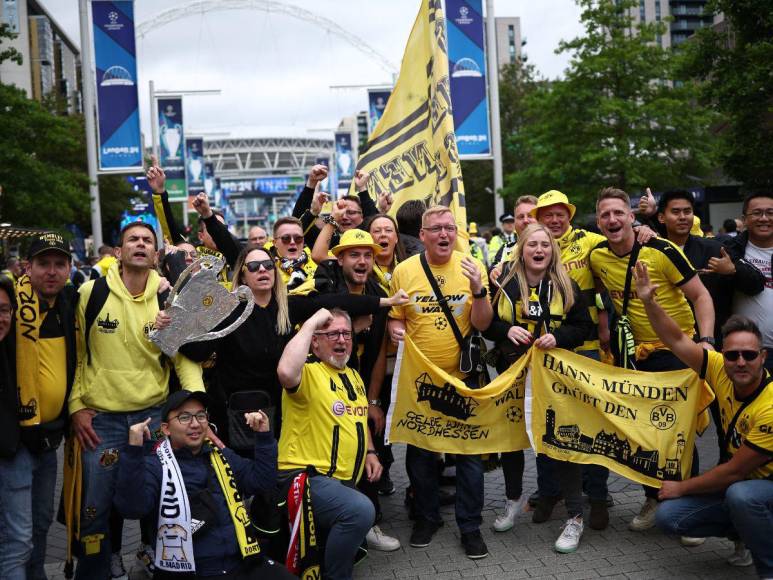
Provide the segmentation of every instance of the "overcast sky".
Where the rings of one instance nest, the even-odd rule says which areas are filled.
[[[281,13],[254,9],[207,12],[183,10],[192,0],[136,0],[135,7],[137,25],[156,19],[161,13],[178,6],[180,17],[138,39],[138,69],[143,130],[149,140],[149,80],[155,80],[156,90],[221,89],[221,96],[186,97],[184,107],[186,134],[226,132],[233,136],[332,136],[332,132],[322,131],[307,133],[307,129],[332,130],[341,118],[367,108],[366,89],[329,89],[330,85],[359,85],[391,83],[391,75],[376,62],[321,25]],[[331,21],[360,38],[399,69],[404,47],[419,6],[419,0],[292,0],[287,3]],[[521,16],[522,35],[528,41],[524,51],[545,77],[559,77],[568,62],[568,56],[553,54],[560,40],[580,35],[579,10],[573,0],[495,0],[496,16]],[[78,0],[39,0],[76,44],[80,44]]]

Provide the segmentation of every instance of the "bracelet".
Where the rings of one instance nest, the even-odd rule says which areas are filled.
[[[326,224],[332,225],[337,231],[339,227],[332,215],[328,214],[322,218],[323,223]]]
[[[708,336],[702,336],[704,337],[700,337],[698,342],[702,343],[706,343],[712,346],[715,346],[715,341],[714,337]]]
[[[379,456],[378,452],[374,449],[370,449],[365,453],[368,455],[374,455],[377,457]]]
[[[368,401],[369,405],[378,406],[376,407],[381,407],[381,401],[378,399],[372,399]]]

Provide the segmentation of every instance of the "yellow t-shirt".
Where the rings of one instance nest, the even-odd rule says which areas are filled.
[[[399,288],[409,293],[409,304],[392,307],[389,314],[391,318],[405,321],[406,331],[420,350],[436,365],[450,374],[459,375],[460,347],[441,307],[438,303],[420,261],[420,255],[415,255],[400,263],[394,270],[390,287],[390,294],[394,294]],[[440,266],[429,265],[443,295],[447,298],[450,309],[463,336],[469,334],[472,329],[470,318],[473,300],[469,281],[462,273],[461,261],[467,255],[455,250],[446,264]],[[485,269],[480,269],[481,281],[488,287]]]
[[[44,317],[39,333],[38,352],[39,410],[41,423],[49,422],[58,418],[64,405],[67,386],[67,370],[65,338],[63,328],[55,310],[50,309],[41,313]],[[41,309],[45,309],[45,305],[41,305]]]
[[[367,422],[368,400],[363,382],[358,372],[348,367],[340,370],[311,356],[304,366],[299,386],[294,390],[284,390],[282,397],[282,429],[278,450],[278,469],[283,470],[304,469],[310,465],[315,467],[320,474],[345,481],[351,480],[358,481],[362,474],[367,447]]]
[[[770,461],[749,474],[749,479],[763,479],[773,477],[773,384],[773,379],[767,371],[761,384],[755,392],[744,400],[737,400],[732,382],[725,371],[722,353],[704,351],[704,370],[702,376],[714,392],[719,409],[723,433],[727,434],[725,441],[725,452],[732,457],[743,444],[769,457]]]
[[[681,330],[690,336],[694,335],[695,320],[689,304],[679,287],[690,280],[697,274],[681,250],[670,241],[655,237],[640,249],[638,260],[646,263],[652,283],[657,285],[657,301],[669,316],[675,320]],[[600,280],[609,292],[618,313],[622,311],[623,293],[630,254],[622,256],[615,255],[608,246],[608,242],[604,241],[592,250],[589,257],[591,269],[594,276]],[[643,304],[636,294],[635,283],[632,280],[627,313],[631,326],[636,344],[647,342],[659,342],[660,339],[650,324]]]

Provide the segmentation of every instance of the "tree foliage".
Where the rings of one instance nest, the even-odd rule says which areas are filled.
[[[582,10],[583,36],[560,44],[558,52],[570,52],[571,61],[563,79],[547,83],[537,82],[523,97],[520,129],[506,136],[507,148],[517,159],[516,169],[508,174],[505,187],[507,195],[538,194],[549,189],[561,189],[582,205],[589,205],[601,187],[614,185],[630,191],[649,186],[656,188],[692,185],[709,172],[713,162],[712,142],[707,136],[713,115],[696,105],[691,98],[693,86],[674,82],[675,59],[672,52],[660,46],[656,39],[665,31],[663,23],[636,23],[630,12],[639,2],[628,0],[578,0]]]
[[[18,50],[13,47],[8,47],[4,48],[0,47],[0,64],[6,61],[12,61],[19,65],[23,63],[22,55]],[[11,28],[10,24],[0,22],[0,46],[4,40],[14,40],[19,36]]]
[[[700,30],[685,46],[682,73],[701,82],[699,89],[700,101],[721,114],[722,122],[718,127],[718,138],[721,145],[720,155],[726,173],[749,188],[773,188],[773,165],[770,154],[773,141],[773,0],[713,0],[708,9],[724,13],[725,21],[721,27]]]

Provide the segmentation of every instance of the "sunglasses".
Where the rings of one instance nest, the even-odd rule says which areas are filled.
[[[732,362],[736,361],[741,357],[748,362],[753,361],[757,359],[761,351],[747,350],[729,350],[722,353],[725,359]]]
[[[278,239],[284,244],[288,244],[292,241],[299,245],[303,244],[305,238],[301,235],[291,235],[287,234],[279,237]]]
[[[261,266],[265,271],[270,271],[274,270],[275,266],[274,261],[270,259],[265,260],[259,260],[247,262],[244,264],[244,268],[248,271],[252,273],[258,272]]]

